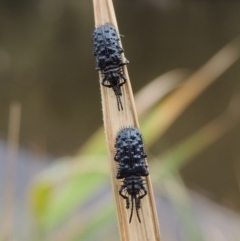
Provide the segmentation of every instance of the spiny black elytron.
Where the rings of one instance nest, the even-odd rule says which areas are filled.
[[[116,147],[116,153],[114,159],[114,160],[118,162],[118,172],[116,177],[117,179],[121,179],[127,177],[131,175],[142,176],[148,176],[149,174],[148,169],[147,171],[147,166],[145,163],[145,159],[147,156],[144,149],[144,145],[141,133],[138,129],[131,127],[127,128],[124,128],[119,131],[116,138],[115,149]]]
[[[135,203],[136,213],[139,221],[141,224],[141,222],[138,211],[141,207],[141,200],[147,193],[147,191],[145,187],[142,179],[140,176],[132,175],[130,176],[125,178],[121,187],[119,191],[119,193],[126,201],[126,208],[128,209],[130,206],[130,200],[129,195],[131,198],[131,212],[129,220],[129,223],[131,223],[132,216],[133,214],[133,208]]]
[[[123,73],[122,66],[130,63],[126,60],[123,60],[121,56],[124,50],[120,47],[119,40],[119,36],[114,26],[108,23],[96,28],[93,33],[94,55],[96,58],[97,66],[96,70],[101,70],[103,75],[102,85],[109,88],[112,88],[115,94],[117,99],[118,109],[120,112],[120,107],[123,111],[123,108],[120,97],[122,94],[121,87],[127,80]]]

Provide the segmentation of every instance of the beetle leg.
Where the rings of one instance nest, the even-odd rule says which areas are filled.
[[[130,198],[122,193],[125,188],[125,185],[124,185],[122,186],[121,187],[119,191],[119,193],[126,201],[126,208],[128,209],[130,205],[129,199]]]
[[[120,76],[123,80],[123,82],[118,85],[121,86],[125,84],[127,79],[126,78],[122,73]]]
[[[118,67],[126,65],[130,62],[126,59],[125,58],[125,62],[121,63],[117,66],[120,66]]]
[[[140,199],[142,199],[146,194],[147,196],[147,191],[144,185],[141,185],[141,188],[144,192],[144,194],[143,194],[138,197],[139,202],[140,204]]]
[[[110,84],[105,84],[106,80],[107,81],[106,77],[104,77],[101,83],[103,86],[110,88],[112,88],[112,85]]]

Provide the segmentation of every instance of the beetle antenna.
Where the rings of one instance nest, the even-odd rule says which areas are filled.
[[[118,110],[120,111],[120,106],[122,111],[123,109],[122,103],[120,97],[120,96],[117,96],[117,97]]]
[[[113,89],[116,96],[118,108],[119,112],[120,111],[120,107],[122,111],[123,109],[122,103],[120,97],[122,95],[121,91],[120,87],[121,88],[120,86],[116,85],[117,86],[113,86]]]
[[[133,213],[133,209],[135,197],[133,199],[133,195],[131,195],[131,212],[130,216],[129,223],[131,223],[131,221]]]
[[[138,210],[138,207],[136,205],[136,213],[139,221],[141,224],[141,221]]]

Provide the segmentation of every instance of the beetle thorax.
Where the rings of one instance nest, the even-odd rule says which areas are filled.
[[[104,69],[104,71],[103,72],[106,77],[108,81],[112,83],[112,82],[116,82],[116,85],[120,79],[120,76],[121,72],[118,66],[112,65],[108,66]]]

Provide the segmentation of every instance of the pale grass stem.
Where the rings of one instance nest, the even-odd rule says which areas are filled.
[[[5,174],[3,200],[4,210],[1,222],[2,226],[1,235],[2,240],[12,240],[14,218],[13,220],[14,210],[14,198],[16,179],[16,171],[18,151],[19,141],[20,124],[21,114],[21,104],[18,102],[13,102],[10,106],[9,122],[8,133],[8,140],[6,164],[6,170]]]
[[[124,74],[127,78],[127,83],[122,86],[123,94],[121,98],[123,106],[123,111],[118,111],[115,96],[112,89],[106,88],[100,84],[102,103],[103,116],[105,131],[108,154],[111,175],[111,179],[115,200],[119,228],[121,239],[123,241],[160,241],[160,233],[158,219],[150,176],[146,177],[146,184],[148,191],[148,195],[142,199],[141,208],[139,211],[142,222],[138,222],[137,217],[133,217],[132,222],[129,224],[129,219],[130,211],[125,208],[126,204],[124,199],[119,194],[120,181],[116,179],[116,165],[114,158],[115,151],[114,146],[116,134],[120,128],[125,127],[134,126],[139,128],[139,124],[136,112],[136,110],[131,85],[126,66],[123,67]],[[108,23],[113,24],[118,31],[118,28],[114,10],[113,5],[111,0],[93,0],[95,23],[95,27]],[[99,75],[101,83],[101,72]]]

